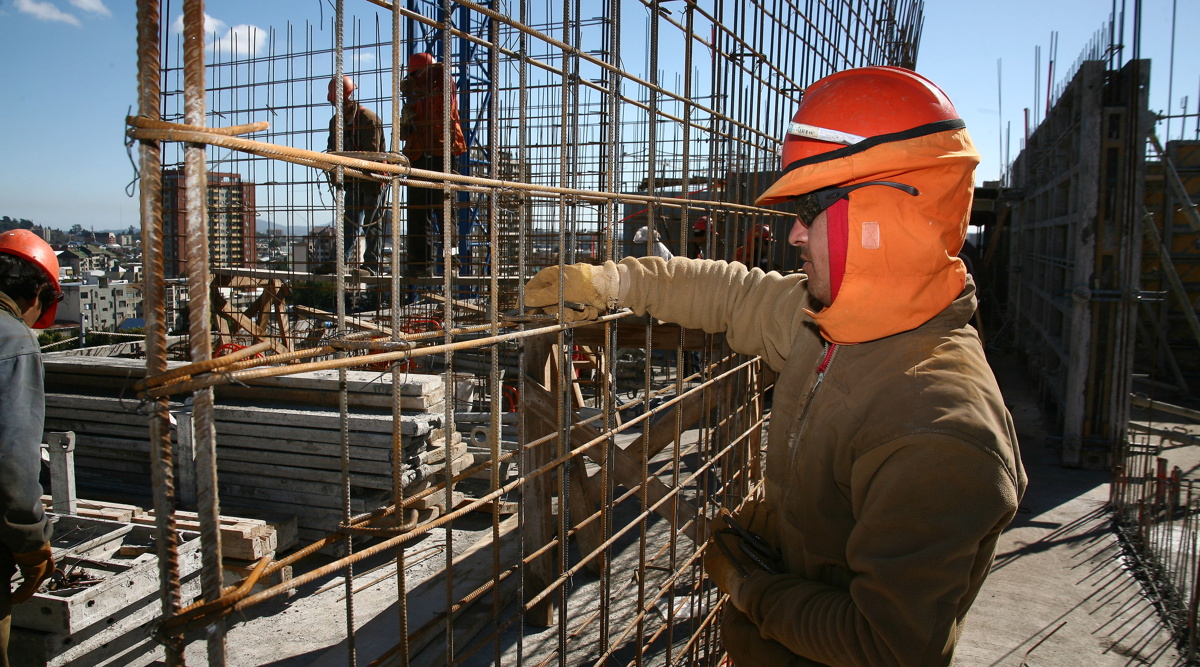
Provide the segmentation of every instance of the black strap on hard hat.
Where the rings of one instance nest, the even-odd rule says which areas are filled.
[[[886,186],[898,189],[912,196],[919,196],[919,191],[913,186],[897,182],[880,180],[865,182],[843,187],[834,187],[821,189],[796,197],[799,208],[798,215],[807,225],[811,224],[818,214],[833,205],[839,200],[845,198],[852,192],[863,187],[875,185]]]

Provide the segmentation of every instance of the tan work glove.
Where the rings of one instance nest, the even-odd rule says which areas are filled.
[[[564,318],[568,322],[596,318],[601,312],[615,307],[620,288],[620,277],[615,263],[608,261],[602,265],[578,264],[559,266],[547,267],[535,275],[525,286],[525,307],[542,308],[544,313],[557,314],[559,301],[559,282],[563,282]]]
[[[18,567],[23,577],[23,583],[11,594],[11,603],[18,604],[27,601],[35,594],[40,586],[56,570],[49,543],[45,543],[38,550],[13,554],[13,561]]]
[[[715,531],[705,551],[704,565],[707,575],[722,592],[730,596],[731,601],[740,611],[745,611],[740,592],[743,583],[756,573],[761,572],[776,574],[781,573],[781,555],[773,542],[775,538],[775,519],[773,511],[762,500],[750,500],[736,518],[723,507],[716,519]]]

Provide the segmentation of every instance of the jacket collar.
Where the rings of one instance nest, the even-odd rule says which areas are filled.
[[[7,294],[0,292],[0,310],[24,322],[20,309],[14,300],[10,298]]]

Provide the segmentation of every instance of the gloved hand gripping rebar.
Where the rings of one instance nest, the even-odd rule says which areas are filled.
[[[758,567],[770,574],[781,574],[778,564],[782,559],[782,555],[777,549],[773,549],[765,538],[744,528],[728,512],[723,512],[721,516],[728,527],[719,530],[719,534],[732,535],[737,538],[739,549]],[[750,574],[732,552],[727,544],[722,540],[717,539],[716,544],[726,557],[734,566],[743,579],[749,578]]]

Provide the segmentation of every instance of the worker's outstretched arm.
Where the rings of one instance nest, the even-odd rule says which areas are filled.
[[[730,347],[739,353],[762,356],[772,368],[780,369],[802,328],[814,326],[804,310],[809,301],[803,275],[765,274],[758,269],[748,270],[743,264],[676,257],[668,262],[658,257],[625,258],[619,264],[609,261],[600,265],[578,264],[548,267],[533,277],[525,288],[525,305],[557,312],[561,283],[563,301],[576,304],[576,308],[563,312],[568,321],[594,318],[599,312],[616,307],[628,307],[639,315],[648,314],[657,319],[712,333],[725,332]]]
[[[657,257],[625,258],[616,267],[621,280],[617,304],[661,320],[712,333],[725,332],[730,347],[739,353],[762,356],[771,368],[781,369],[801,330],[814,325],[804,310],[810,303],[803,274],[784,275],[747,269],[745,265],[717,260],[702,260],[677,257],[667,262]]]

